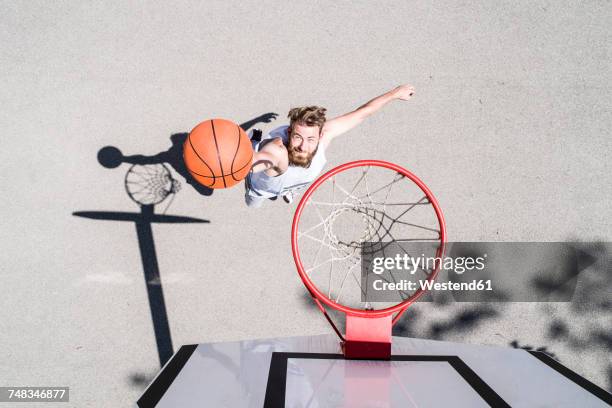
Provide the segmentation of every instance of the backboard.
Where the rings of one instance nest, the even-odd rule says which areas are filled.
[[[139,408],[242,407],[428,407],[442,406],[465,407],[543,406],[558,407],[605,407],[612,403],[612,395],[542,353],[502,347],[474,345],[398,337],[393,338],[391,360],[347,360],[342,356],[337,337],[330,335],[315,336],[281,338],[183,346],[163,368],[136,403]]]

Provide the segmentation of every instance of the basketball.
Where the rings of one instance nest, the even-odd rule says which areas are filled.
[[[232,187],[246,177],[252,165],[253,151],[250,140],[244,130],[238,125],[228,120],[222,119],[211,119],[201,123],[192,130],[185,142],[183,150],[183,156],[186,167],[194,179],[204,186],[215,189]]]

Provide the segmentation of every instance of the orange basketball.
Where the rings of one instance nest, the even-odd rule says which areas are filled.
[[[186,167],[195,180],[205,186],[212,188],[228,188],[238,183],[246,177],[252,165],[253,151],[250,140],[244,130],[234,123],[224,119],[213,119],[202,122],[193,129],[184,144],[183,155]]]

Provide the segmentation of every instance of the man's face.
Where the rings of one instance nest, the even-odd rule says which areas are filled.
[[[307,126],[295,123],[292,128],[288,128],[289,136],[289,142],[287,147],[289,158],[289,163],[296,166],[305,167],[309,166],[318,148],[320,136],[320,128],[317,126]]]

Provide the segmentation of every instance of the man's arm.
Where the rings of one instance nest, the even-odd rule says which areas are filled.
[[[277,159],[274,155],[269,152],[265,151],[254,152],[253,159],[253,163],[251,169],[251,171],[255,173],[267,170],[272,168],[277,167]]]
[[[273,176],[282,173],[286,170],[288,163],[287,152],[285,147],[280,139],[276,139],[265,144],[261,150],[254,153],[253,158],[252,172],[256,172],[267,171],[268,175]]]
[[[327,146],[334,138],[350,130],[362,122],[363,120],[379,110],[389,102],[396,99],[407,100],[413,96],[414,92],[414,87],[410,85],[401,85],[392,90],[385,93],[373,99],[351,112],[330,120],[326,122],[323,128],[321,141]]]

